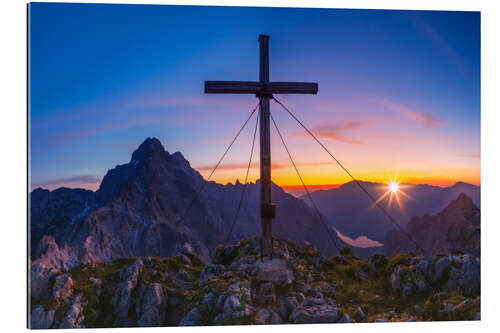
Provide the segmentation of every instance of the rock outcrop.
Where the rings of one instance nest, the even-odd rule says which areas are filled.
[[[299,245],[287,240],[275,240],[273,258],[260,259],[260,241],[254,237],[232,245],[216,247],[209,265],[189,251],[178,251],[174,258],[146,257],[82,265],[49,279],[51,299],[33,299],[35,305],[31,315],[31,328],[117,327],[226,325],[235,324],[334,323],[438,320],[475,320],[480,317],[480,260],[472,255],[458,255],[426,257],[403,253],[395,257],[375,256],[366,261],[343,249],[341,256],[325,257],[311,245]]]
[[[422,217],[413,217],[406,228],[404,233],[400,231],[392,231],[387,233],[384,245],[384,252],[388,255],[393,255],[398,253],[413,252],[424,255],[429,255],[455,253],[469,253],[478,256],[480,251],[480,210],[467,195],[462,193],[454,200],[442,211],[436,215],[425,215]],[[407,235],[410,235],[419,246],[417,247],[413,242],[408,239]]]
[[[120,276],[121,280],[116,289],[112,299],[111,300],[111,304],[113,307],[113,312],[117,318],[118,322],[127,317],[131,306],[132,291],[137,285],[140,270],[143,268],[143,264],[142,260],[137,260],[134,264],[125,269],[126,268],[122,269]]]
[[[31,328],[36,329],[46,329],[51,328],[52,325],[54,321],[55,310],[51,309],[50,310],[46,310],[43,305],[39,305],[35,308],[34,308],[31,314],[30,322]]]

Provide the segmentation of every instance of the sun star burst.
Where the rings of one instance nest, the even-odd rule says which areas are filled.
[[[403,209],[400,196],[403,196],[407,198],[410,198],[408,194],[405,193],[402,189],[408,186],[406,185],[402,185],[398,179],[395,177],[389,179],[385,186],[385,192],[382,193],[376,201],[374,205],[379,204],[384,198],[388,197],[388,207],[391,207],[394,200],[398,206],[401,210]]]

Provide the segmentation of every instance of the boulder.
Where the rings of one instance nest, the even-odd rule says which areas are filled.
[[[185,271],[185,270],[181,268],[181,269],[178,270],[178,274],[181,279],[184,280],[189,280],[191,279],[191,275]]]
[[[269,324],[274,325],[283,324],[284,322],[282,318],[281,318],[279,314],[273,311],[270,316],[269,320]]]
[[[299,292],[296,294],[296,298],[299,303],[302,303],[305,299],[305,297],[303,293]]]
[[[353,323],[353,322],[348,314],[345,313],[339,320],[338,323]]]
[[[307,294],[310,290],[311,289],[310,285],[300,282],[299,282],[295,284],[295,289],[298,293]]]
[[[38,305],[32,312],[31,314],[30,323],[30,328],[33,329],[47,329],[51,327],[54,321],[55,310],[45,310],[45,309],[42,305]]]
[[[271,312],[266,309],[262,308],[259,308],[256,312],[256,314],[254,318],[255,323],[263,325],[267,323],[271,315]]]
[[[230,296],[226,298],[223,308],[223,312],[227,314],[230,314],[236,311],[239,311],[241,306],[241,299],[240,295],[236,294]]]
[[[287,313],[291,313],[294,310],[299,306],[299,302],[298,302],[296,297],[287,297],[285,300],[284,305],[287,312]]]
[[[381,318],[379,318],[375,319],[374,323],[375,322],[388,322],[387,318],[383,317]]]
[[[94,277],[90,277],[89,279],[92,283],[94,287],[94,291],[98,297],[99,296],[100,296],[102,292],[102,281],[99,279]]]
[[[209,264],[201,271],[199,281],[200,286],[210,279],[215,277],[220,276],[226,271],[226,269],[223,265],[217,264]]]
[[[459,290],[464,296],[475,296],[480,294],[480,264],[479,259],[468,255],[466,255],[461,262],[460,269],[453,265],[450,267],[447,281],[443,284],[443,290],[450,291]]]
[[[335,292],[335,286],[332,285],[327,283],[327,282],[322,281],[319,285],[322,291],[322,293],[328,297],[333,297]]]
[[[326,304],[326,300],[324,298],[320,297],[306,297],[304,301],[303,301],[301,305],[304,306],[310,306],[321,305]]]
[[[64,329],[73,328],[82,328],[86,327],[83,324],[84,316],[83,314],[84,306],[82,303],[82,299],[81,295],[77,295],[73,301],[70,305],[59,325],[58,328]]]
[[[142,260],[137,260],[133,265],[129,266],[126,270],[122,270],[121,275],[121,282],[117,286],[114,294],[111,300],[111,304],[113,307],[113,313],[118,317],[123,318],[127,317],[131,304],[131,296],[132,290],[136,287],[139,274],[140,270],[144,265]]]
[[[249,276],[254,276],[257,274],[257,270],[256,261],[254,257],[250,256],[246,256],[235,261],[229,267],[239,275],[242,276],[246,274],[251,275]]]
[[[61,274],[57,276],[56,276],[52,289],[52,299],[56,300],[57,301],[63,301],[69,298],[72,294],[73,285],[73,281],[69,275],[67,274]]]
[[[287,269],[277,269],[275,270],[265,270],[260,272],[257,277],[257,281],[262,282],[270,282],[277,286],[286,286],[294,282],[294,278],[293,273]]]
[[[295,309],[291,314],[289,318],[292,323],[302,324],[323,323],[333,323],[338,321],[339,317],[339,313],[338,309],[332,306],[325,304],[321,305],[307,306],[300,306]]]
[[[391,285],[393,289],[397,289],[400,287],[401,283],[401,274],[402,268],[401,270],[401,265],[397,265],[394,269],[391,275],[390,274],[390,279]]]
[[[459,281],[462,292],[467,296],[475,296],[480,294],[480,283],[481,279],[480,260],[479,258],[467,255],[463,258],[463,263],[461,269],[462,277]]]
[[[202,316],[198,309],[195,307],[187,313],[185,317],[183,318],[179,324],[179,326],[199,326],[203,324],[202,320]]]
[[[443,257],[436,261],[434,268],[436,281],[438,281],[442,279],[450,266],[451,262],[451,260],[447,257]]]
[[[182,255],[192,255],[197,256],[196,252],[191,244],[192,243],[185,242],[187,243],[176,245],[174,253],[175,253],[175,256]]]
[[[162,326],[164,323],[167,311],[168,301],[168,297],[164,292],[160,283],[154,283],[147,286],[143,285],[139,293],[136,304],[136,313],[138,318],[138,326],[145,327]]]
[[[212,292],[208,293],[203,297],[202,304],[206,309],[208,312],[212,312],[214,309],[213,310],[214,304],[214,294],[215,293]]]
[[[362,307],[358,307],[356,310],[356,315],[360,317],[359,318],[363,319],[364,317],[365,319],[366,315],[362,309],[360,308]]]

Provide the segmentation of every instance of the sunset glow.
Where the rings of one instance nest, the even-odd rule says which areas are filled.
[[[361,11],[324,11],[324,15],[317,16],[303,9],[220,8],[208,17],[205,7],[187,6],[143,7],[146,20],[138,19],[134,10],[124,7],[119,14],[106,7],[100,11],[89,5],[84,16],[78,16],[79,4],[32,6],[33,19],[30,25],[32,58],[37,60],[30,73],[30,187],[55,188],[59,186],[96,188],[109,168],[129,162],[131,154],[146,137],[158,137],[169,153],[180,151],[193,167],[206,177],[256,103],[255,95],[204,95],[203,80],[253,80],[258,78],[257,36],[264,31],[271,36],[271,80],[320,82],[318,95],[281,95],[281,100],[359,180],[384,183],[397,172],[404,183],[450,186],[459,181],[480,185],[480,98],[479,16],[472,13],[442,13],[440,21],[427,12],[377,11],[368,16]],[[271,110],[307,185],[329,188],[352,180],[276,103],[271,102]],[[252,137],[253,118],[211,180],[225,184],[244,179]],[[272,180],[278,185],[292,188],[301,184],[273,128],[271,132]],[[256,151],[248,179],[254,182],[259,178],[259,159]],[[130,31],[141,38],[139,44],[130,43]],[[61,40],[65,41],[65,52],[55,53]],[[188,26],[181,18],[187,16],[198,24]],[[392,194],[401,197],[403,189],[399,186]],[[178,33],[165,35],[165,31],[176,31],[183,27]],[[200,30],[199,26],[211,26],[210,30]],[[224,38],[212,31],[224,31]],[[66,17],[80,17],[73,22]]]

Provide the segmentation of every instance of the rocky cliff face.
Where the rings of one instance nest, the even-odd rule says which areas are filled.
[[[45,298],[32,298],[31,328],[123,327],[148,326],[188,326],[242,324],[319,323],[457,320],[480,320],[480,262],[478,258],[468,255],[432,257],[427,258],[404,254],[396,257],[374,256],[368,260],[360,259],[345,249],[342,254],[327,258],[311,246],[299,246],[290,241],[275,240],[273,260],[260,261],[259,239],[250,237],[234,245],[216,247],[209,264],[196,255],[190,245],[178,246],[174,258],[150,257],[122,259],[104,263],[89,263],[55,275],[49,282],[49,295]]]
[[[208,258],[208,253],[225,240],[229,227],[233,220],[243,187],[241,183],[224,185],[213,182],[207,183],[180,153],[171,154],[165,151],[158,139],[146,139],[133,154],[129,163],[117,166],[105,175],[99,189],[94,193],[90,191],[62,189],[51,191],[37,189],[31,193],[32,263],[31,274],[32,292],[43,294],[49,277],[57,271],[70,268],[80,263],[103,262],[124,258],[143,256],[173,256],[177,246],[189,243],[199,257]],[[273,199],[278,206],[274,228],[276,236],[290,239],[300,243],[308,241],[327,253],[332,254],[336,251],[315,212],[300,200],[286,193],[275,184],[272,189]],[[245,201],[231,239],[235,240],[260,234],[259,203],[259,183],[248,184]],[[202,185],[206,185],[202,195],[194,202],[188,214],[180,219]],[[338,245],[344,244],[337,238]]]
[[[52,235],[58,237],[59,233],[64,230],[93,209],[96,205],[94,192],[82,189],[78,189],[60,188],[53,191],[37,188],[30,195],[30,224],[31,252],[32,256],[37,256],[36,251],[40,241],[44,235]]]
[[[479,255],[480,247],[480,210],[466,194],[462,193],[454,200],[442,211],[436,215],[431,215],[427,214],[421,217],[413,217],[405,230],[420,245],[421,249],[416,248],[401,231],[393,231],[387,233],[384,249],[386,253],[390,255],[406,251],[423,252],[427,255],[442,253],[463,252]]]

